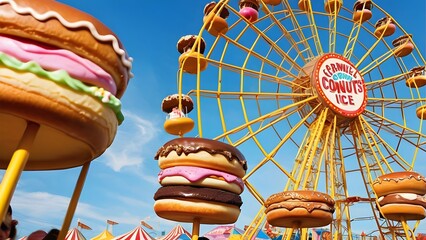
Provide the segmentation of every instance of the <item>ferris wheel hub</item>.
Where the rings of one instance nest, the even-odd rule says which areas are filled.
[[[328,53],[314,59],[306,64],[299,73],[299,77],[294,82],[299,85],[293,88],[293,93],[302,93],[311,94],[318,97],[317,99],[310,101],[308,109],[301,110],[302,115],[306,115],[311,110],[316,108],[316,114],[327,108],[330,110],[327,119],[331,122],[336,116],[339,125],[345,125],[364,112],[367,102],[367,91],[364,79],[360,72],[356,68],[349,60],[338,54],[332,53]],[[301,100],[300,98],[295,100]]]

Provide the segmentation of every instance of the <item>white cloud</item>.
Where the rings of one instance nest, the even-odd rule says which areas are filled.
[[[111,147],[107,150],[103,156],[105,157],[105,164],[110,167],[115,171],[119,171],[125,167],[134,167],[138,168],[144,161],[142,154],[146,149],[146,145],[152,141],[157,135],[161,131],[155,122],[145,119],[129,112],[123,112],[126,118],[122,126],[120,126],[116,137]]]
[[[70,198],[45,192],[36,192],[16,191],[11,204],[14,210],[13,215],[20,222],[20,226],[26,225],[37,226],[36,229],[32,229],[25,231],[27,234],[38,228],[47,230],[53,227],[60,228],[61,226],[70,202]],[[125,211],[115,212],[112,217],[110,213],[105,214],[104,209],[79,201],[73,220],[81,219],[81,222],[88,224],[90,226],[93,221],[98,222],[105,222],[106,219],[113,219],[123,224],[133,224],[140,221],[140,217]],[[144,206],[147,204],[128,198],[128,199],[122,199],[123,201]],[[72,226],[76,224],[75,222]]]

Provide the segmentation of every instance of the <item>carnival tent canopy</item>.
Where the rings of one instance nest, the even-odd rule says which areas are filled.
[[[83,235],[77,228],[72,228],[74,229],[70,229],[67,234],[65,238],[65,240],[86,240],[86,239]]]
[[[110,240],[114,238],[114,236],[106,229],[98,235],[90,239],[93,240]]]
[[[251,238],[254,240],[269,240],[271,239],[264,231],[260,230],[257,233],[257,234],[255,238]]]
[[[141,226],[139,226],[129,232],[126,233],[115,238],[113,239],[116,240],[154,240],[154,238],[149,235]]]
[[[222,225],[224,226],[219,226],[215,228],[203,235],[203,236],[208,238],[211,240],[220,240],[232,238],[230,237],[235,235],[240,236],[245,232],[243,230],[238,228],[234,225]]]
[[[180,225],[177,225],[165,236],[160,240],[191,240],[192,236],[191,234]]]

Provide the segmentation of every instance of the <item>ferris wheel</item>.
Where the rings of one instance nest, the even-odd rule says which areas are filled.
[[[307,228],[284,226],[274,233],[266,221],[265,202],[274,191],[309,190],[327,193],[335,200],[335,213],[328,227],[332,239],[352,239],[353,230],[361,226],[371,226],[376,235],[389,239],[413,239],[421,218],[386,218],[378,205],[379,196],[373,186],[381,176],[397,172],[414,172],[418,166],[418,158],[426,152],[424,123],[426,106],[425,92],[422,88],[426,85],[425,60],[415,43],[416,36],[407,31],[383,8],[369,0],[348,1],[336,0],[317,1],[245,0],[235,1],[223,0],[206,4],[201,28],[197,34],[183,37],[178,45],[179,52],[178,93],[178,106],[185,114],[185,126],[181,130],[177,122],[170,132],[181,136],[191,131],[193,124],[197,136],[226,142],[238,148],[247,155],[249,170],[243,179],[250,197],[259,204],[259,209],[245,234],[250,237],[255,233],[249,230],[267,227],[270,234],[281,234],[288,239],[297,231],[307,235]],[[194,99],[194,108],[189,125],[185,102],[188,95]]]

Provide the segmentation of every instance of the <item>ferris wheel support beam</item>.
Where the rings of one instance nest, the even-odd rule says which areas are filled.
[[[361,175],[364,182],[364,185],[369,198],[370,198],[370,193],[374,192],[371,188],[373,181],[371,173],[370,165],[368,162],[368,156],[366,155],[367,151],[364,151],[363,140],[362,129],[361,123],[358,119],[353,122],[351,126],[352,127],[354,142],[355,149]],[[378,228],[382,237],[383,235],[382,227],[378,221],[377,215],[374,211],[373,204],[371,207],[375,216],[375,221]]]
[[[337,149],[334,154],[332,161],[335,166],[336,170],[335,176],[332,176],[334,180],[335,189],[334,193],[335,195],[335,199],[346,199],[349,195],[347,187],[346,172],[343,153],[343,149],[341,141],[337,141]],[[349,206],[348,204],[344,204],[340,203],[341,204],[336,204],[337,208],[336,209],[336,216],[338,216],[333,223],[332,228],[334,224],[336,230],[333,238],[336,240],[341,239],[344,233],[344,231],[348,231],[348,236],[352,236],[348,230],[350,222],[344,220],[343,215],[346,215],[346,219],[351,219],[350,215]],[[336,131],[337,136],[335,140],[340,140],[340,132]]]
[[[313,159],[315,155],[314,153],[317,149],[323,129],[326,121],[327,113],[328,108],[324,108],[326,109],[322,110],[317,120],[311,126],[311,130],[309,135],[309,139],[313,139],[311,141],[307,141],[313,144],[305,145],[303,146],[302,155],[300,156],[296,156],[296,158],[303,158],[303,161],[301,161],[301,166],[304,166],[296,169],[300,171],[298,171],[296,181],[293,187],[295,190],[299,189],[301,181],[303,177],[307,178],[309,177]],[[307,182],[305,179],[304,184]],[[307,187],[303,186],[301,187]]]
[[[242,239],[252,239],[255,235],[260,225],[264,220],[266,215],[265,214],[265,207],[262,205],[260,209],[253,220],[250,224],[247,229],[243,234]]]
[[[375,89],[381,88],[390,84],[395,83],[406,80],[406,75],[407,73],[403,72],[405,73],[398,74],[388,77],[382,79],[374,80],[370,82],[365,83],[366,87],[367,87],[367,91],[371,91]]]

